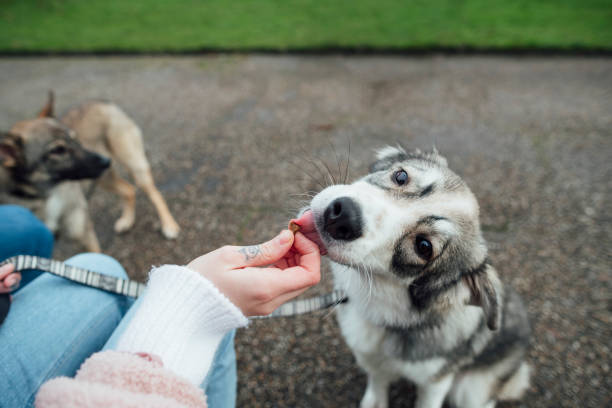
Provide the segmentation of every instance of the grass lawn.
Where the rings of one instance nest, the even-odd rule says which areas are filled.
[[[0,52],[58,51],[195,51],[205,49],[244,50],[300,50],[334,48],[359,49],[407,49],[435,47],[499,49],[515,48],[596,49],[612,50],[612,0],[606,0],[61,0],[0,0]]]

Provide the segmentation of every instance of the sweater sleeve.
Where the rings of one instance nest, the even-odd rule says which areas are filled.
[[[197,273],[185,267],[174,265],[165,265],[155,269],[150,273],[148,285],[138,309],[125,331],[118,340],[117,350],[121,351],[150,353],[160,357],[165,367],[189,380],[193,384],[198,385],[202,383],[210,367],[216,350],[222,338],[229,330],[247,325],[248,320],[237,307],[233,304],[209,281]]]
[[[154,356],[134,354],[107,350],[90,356],[81,366],[74,378],[56,377],[44,383],[37,393],[35,403],[36,408],[104,408],[108,407],[119,408],[206,408],[206,398],[202,389],[194,385],[186,379],[163,367],[161,362]]]

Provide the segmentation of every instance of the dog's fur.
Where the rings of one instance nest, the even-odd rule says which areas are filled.
[[[30,199],[46,198],[51,190],[59,184],[68,180],[79,180],[99,177],[110,165],[109,159],[94,152],[84,149],[82,145],[72,138],[73,131],[55,120],[43,118],[21,123],[14,126],[11,132],[0,131],[0,192]]]
[[[73,143],[112,159],[112,165],[97,181],[98,185],[119,195],[122,200],[122,214],[113,227],[119,233],[126,231],[132,227],[135,221],[135,187],[119,176],[117,165],[121,164],[129,171],[138,186],[144,190],[155,207],[159,216],[164,237],[171,239],[177,237],[180,229],[161,194],[155,186],[148,161],[145,155],[140,128],[115,104],[98,101],[87,102],[71,109],[59,120],[54,117],[54,94],[50,92],[48,101],[36,119],[23,121],[14,125],[11,131],[26,141],[31,139],[31,134],[36,128],[38,132],[52,134],[54,128],[68,129],[70,136],[74,139]],[[69,237],[81,243],[90,252],[100,252],[100,246],[90,218],[87,200],[79,182],[66,182],[54,186],[45,194],[48,198],[45,207],[45,222],[52,231],[65,233]]]
[[[447,167],[447,161],[437,153],[408,152],[401,148],[388,147],[380,151],[369,175],[349,185],[336,185],[326,188],[314,197],[311,204],[316,226],[332,261],[335,287],[348,295],[348,302],[337,307],[337,314],[342,333],[361,367],[368,373],[368,386],[361,402],[363,408],[388,407],[388,385],[402,376],[417,385],[417,407],[440,407],[445,400],[457,407],[493,407],[498,400],[519,399],[528,387],[529,369],[525,357],[530,331],[526,310],[518,294],[500,281],[487,256],[486,244],[481,234],[477,201],[465,183]],[[396,177],[402,178],[406,172],[405,184],[398,183]]]

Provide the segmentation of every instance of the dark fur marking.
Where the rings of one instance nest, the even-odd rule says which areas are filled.
[[[487,328],[485,320],[482,316],[474,331],[449,349],[445,348],[445,342],[440,342],[440,334],[444,332],[447,323],[441,315],[434,311],[424,313],[425,321],[409,327],[390,326],[385,328],[387,333],[384,342],[384,350],[388,355],[408,361],[421,361],[432,358],[441,357],[447,359],[447,364],[439,370],[435,377],[440,378],[449,372],[464,371],[472,369],[485,369],[513,355],[514,363],[510,365],[507,371],[500,376],[498,381],[502,384],[510,378],[518,368],[523,360],[525,351],[529,342],[530,330],[526,310],[517,293],[509,290],[503,301],[503,323],[500,330],[493,332]]]
[[[521,349],[525,350],[529,343],[531,329],[528,323],[528,319],[526,309],[518,294],[510,288],[506,287],[507,291],[503,300],[503,318],[500,319],[500,328],[482,351],[469,366],[471,368],[488,367],[495,363],[504,359],[514,351]],[[523,360],[522,357],[517,360]]]
[[[439,333],[444,323],[443,318],[434,315],[431,319],[419,324],[407,328],[397,327],[390,327],[386,328],[388,334],[384,346],[387,353],[393,356],[409,361],[419,361],[432,358],[443,357],[453,362],[459,360],[474,356],[476,341],[482,335],[485,326],[483,321],[481,320],[476,329],[470,336],[458,342],[454,347],[447,350],[439,340]]]
[[[422,198],[426,196],[431,194],[434,190],[434,184],[432,183],[424,189],[419,193],[419,198]]]
[[[444,220],[448,220],[447,218],[440,216],[433,215],[429,216],[423,217],[417,221],[416,226],[417,227],[423,224],[432,225],[436,222],[439,221]]]
[[[486,268],[489,260],[485,259],[481,264],[476,267],[466,271],[457,270],[451,271],[442,268],[438,271],[427,272],[415,280],[408,289],[414,306],[421,310],[429,306],[437,298],[442,294],[453,288],[463,279],[467,276],[475,276],[481,274]]]
[[[370,169],[369,167],[369,172],[372,173],[380,171],[387,170],[392,167],[394,163],[405,161],[408,159],[408,155],[402,152],[398,152],[398,153],[382,158],[371,164]]]
[[[417,221],[414,228],[400,237],[395,244],[394,251],[391,262],[391,271],[401,278],[417,276],[433,261],[441,256],[447,248],[449,241],[446,242],[437,256],[426,264],[415,263],[411,263],[404,261],[409,258],[404,253],[405,247],[403,244],[407,237],[411,235],[415,229],[424,224],[428,225],[432,225],[437,221],[448,220],[444,217],[432,215],[432,216],[423,217]]]
[[[394,189],[388,186],[386,186],[382,184],[375,180],[375,177],[374,177],[371,175],[367,177],[363,180],[370,184],[381,189],[381,190],[389,192],[390,191],[394,191]]]
[[[401,278],[409,277],[414,276],[418,276],[422,271],[425,265],[406,262],[407,257],[404,253],[404,248],[402,243],[410,233],[408,233],[403,236],[397,241],[395,246],[394,251],[391,262],[391,271]]]
[[[410,199],[414,199],[423,198],[433,193],[434,189],[434,184],[429,185],[419,192],[403,192],[399,189],[392,187],[387,186],[379,183],[372,174],[364,179],[366,182],[387,192],[397,192],[401,198]]]
[[[426,273],[415,280],[409,288],[409,293],[413,304],[416,308],[421,310],[427,307],[440,295],[457,285],[461,278],[458,276],[440,276],[437,274],[428,274]]]
[[[440,162],[441,156],[434,152],[429,152],[427,153],[416,150],[414,151],[398,151],[395,153],[384,157],[371,164],[369,171],[371,173],[390,169],[394,163],[416,160],[432,165],[443,167]]]

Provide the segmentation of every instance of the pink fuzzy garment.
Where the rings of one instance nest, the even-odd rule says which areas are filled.
[[[150,355],[111,351],[104,351],[93,355],[82,364],[75,378],[59,377],[46,382],[40,389],[36,397],[35,405],[39,408],[116,407],[126,408],[149,407],[206,407],[206,397],[201,389],[164,368],[160,360]]]

